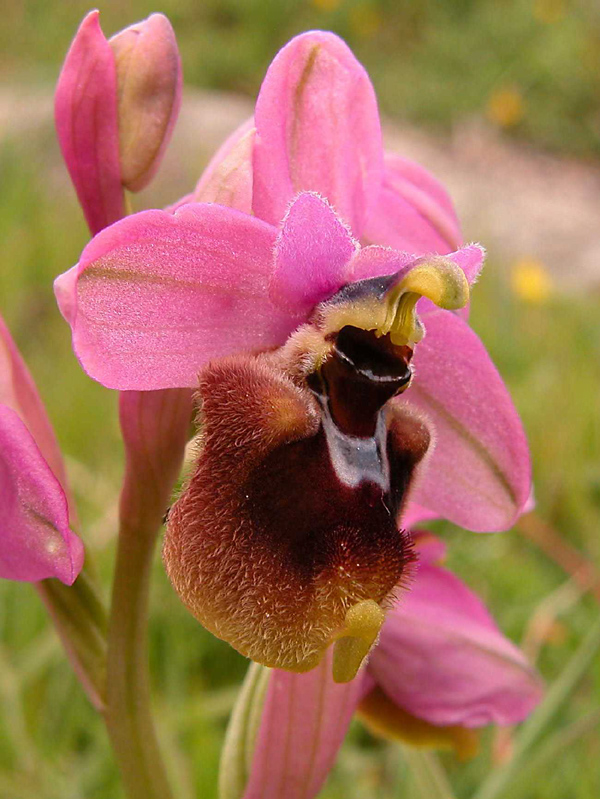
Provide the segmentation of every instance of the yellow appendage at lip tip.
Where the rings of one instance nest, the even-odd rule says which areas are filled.
[[[334,643],[333,666],[333,680],[338,683],[346,683],[355,678],[362,663],[376,641],[385,617],[382,608],[373,600],[362,600],[347,610],[344,629],[339,633]]]

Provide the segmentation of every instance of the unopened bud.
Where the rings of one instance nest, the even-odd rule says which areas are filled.
[[[144,21],[132,25],[109,39],[116,63],[118,101],[119,147],[122,184],[131,191],[138,191],[147,185],[158,168],[163,153],[170,138],[181,103],[182,72],[180,59],[174,32],[167,18],[161,14],[153,14]]]

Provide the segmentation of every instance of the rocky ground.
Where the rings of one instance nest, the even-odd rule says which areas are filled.
[[[538,152],[532,148],[512,141],[479,122],[465,122],[448,137],[437,136],[409,124],[387,122],[384,128],[388,147],[423,164],[445,183],[455,201],[467,239],[483,242],[497,261],[509,264],[523,258],[540,260],[563,288],[581,290],[600,289],[600,165]],[[244,97],[190,90],[186,93],[181,114],[166,162],[152,186],[141,199],[144,205],[164,204],[189,191],[207,160],[226,135],[252,113],[252,103]],[[7,139],[18,141],[20,147],[34,147],[41,134],[48,140],[52,122],[52,98],[48,90],[6,88],[0,91],[0,144]],[[45,165],[54,177],[49,184],[62,183],[57,148],[50,145]]]

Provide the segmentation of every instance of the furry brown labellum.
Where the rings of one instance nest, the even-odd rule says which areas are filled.
[[[424,422],[390,400],[410,385],[413,345],[423,334],[413,308],[418,297],[397,274],[349,285],[315,310],[311,323],[299,328],[280,350],[255,356],[232,357],[211,363],[200,375],[201,423],[196,467],[169,516],[164,558],[170,578],[185,604],[204,626],[250,658],[268,666],[303,672],[315,667],[329,645],[335,642],[334,677],[341,682],[352,679],[377,637],[387,603],[413,560],[410,540],[397,524],[418,467],[429,447],[430,435]]]

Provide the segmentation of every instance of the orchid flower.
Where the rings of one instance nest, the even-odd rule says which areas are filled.
[[[435,366],[453,325],[467,326],[448,309],[463,307],[468,299],[468,280],[477,276],[483,257],[478,247],[466,247],[451,255],[416,258],[379,246],[361,247],[329,205],[314,193],[303,193],[293,202],[280,228],[226,207],[201,203],[184,206],[174,213],[147,211],[130,217],[98,234],[85,250],[79,264],[56,281],[61,310],[73,328],[75,349],[88,373],[113,388],[143,390],[197,385],[199,371],[204,408],[205,454],[188,488],[171,512],[165,554],[171,577],[186,603],[207,627],[259,662],[303,671],[314,666],[337,634],[340,654],[339,679],[351,679],[376,637],[383,619],[380,604],[401,579],[409,552],[395,521],[432,440],[419,405],[410,403],[423,373],[434,385],[444,377],[427,371],[428,352]],[[514,429],[513,410],[502,383],[480,349],[462,352],[464,374],[451,365],[455,399],[467,388],[474,358],[488,380],[488,393],[499,398],[492,435],[479,423],[497,462],[505,457],[504,430]],[[284,460],[267,465],[267,455],[288,442],[315,436],[328,406],[335,421],[327,436],[331,457],[321,473],[300,454],[294,468]],[[348,515],[351,506],[364,516],[352,534],[347,522],[333,523],[305,549],[299,522],[325,512],[313,481],[331,481],[331,506]],[[469,501],[438,494],[436,511],[449,517]],[[357,462],[355,435],[371,437],[374,461]],[[206,365],[210,360],[240,351],[247,354],[280,348],[273,354]],[[404,391],[382,429],[375,420],[392,395]],[[281,482],[293,488],[279,510],[259,516],[273,504]],[[379,457],[387,429],[393,438],[394,465]],[[258,457],[266,463],[251,497],[248,481]],[[379,487],[370,499],[363,491],[374,478]],[[336,497],[336,479],[349,489]],[[379,373],[371,395],[370,369]],[[267,555],[265,535],[276,549]],[[381,511],[371,512],[377,493]],[[411,359],[415,348],[413,392]]]
[[[69,527],[69,503],[64,466],[55,436],[36,388],[4,322],[0,317],[0,493],[2,508],[0,539],[0,578],[32,582],[54,577],[68,585],[72,584],[82,568],[84,553],[82,543]]]
[[[431,535],[416,533],[415,544],[419,554],[418,570],[410,591],[388,612],[378,645],[373,649],[367,666],[354,681],[340,685],[332,680],[330,653],[315,670],[301,675],[252,665],[231,722],[223,752],[220,777],[221,799],[313,799],[319,792],[331,768],[354,712],[374,733],[413,745],[454,750],[462,760],[472,756],[478,747],[477,729],[488,724],[511,725],[525,718],[541,698],[541,682],[521,652],[501,634],[484,605],[462,582],[437,564],[445,547]]]
[[[334,675],[339,681],[351,681],[377,637],[395,587],[400,584],[411,559],[410,546],[398,525],[408,503],[472,529],[491,531],[510,526],[530,494],[529,456],[521,425],[504,386],[482,346],[460,314],[484,258],[477,245],[447,252],[460,237],[452,208],[443,190],[425,172],[399,159],[384,158],[375,96],[367,75],[346,46],[332,34],[314,33],[295,38],[274,60],[259,96],[254,122],[225,145],[203,184],[233,204],[251,202],[253,214],[204,202],[133,215],[101,232],[85,249],[79,263],[56,281],[60,309],[72,328],[74,348],[86,372],[110,388],[139,391],[198,386],[199,373],[204,441],[198,465],[169,519],[164,556],[172,581],[188,606],[207,627],[259,663],[303,672],[315,667],[335,640]]]

